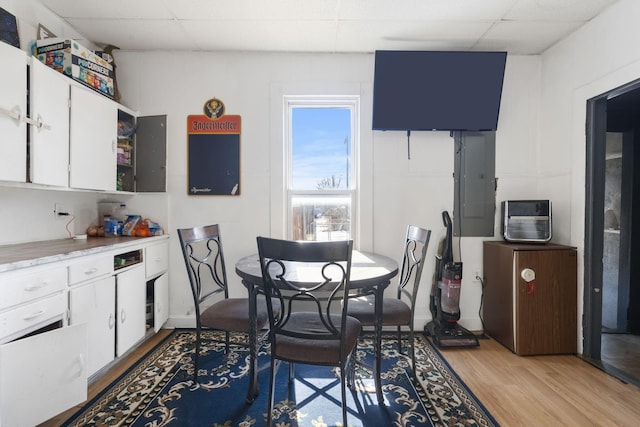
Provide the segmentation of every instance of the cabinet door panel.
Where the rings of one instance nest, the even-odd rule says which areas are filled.
[[[577,318],[576,305],[577,280],[576,271],[577,256],[574,250],[542,250],[540,251],[517,251],[515,263],[516,333],[517,338],[516,349],[518,354],[576,353]],[[525,268],[531,268],[535,273],[535,279],[530,286],[519,274]]]
[[[26,146],[26,125],[23,119],[27,112],[27,89],[27,68],[26,55],[23,51],[5,43],[0,43],[0,101],[0,180],[25,182],[27,177],[26,167],[27,163]]]
[[[85,401],[87,397],[87,373],[85,364],[87,352],[87,329],[85,324],[61,328],[0,346],[0,416],[3,426],[31,426],[36,425],[73,406]]]
[[[43,126],[31,125],[29,130],[30,134],[30,141],[31,181],[34,183],[68,187],[69,163],[69,95],[70,87],[68,78],[34,59],[31,66],[30,98],[31,118],[43,124]]]
[[[137,121],[138,127],[136,134],[136,192],[162,192],[166,191],[166,115],[156,116],[138,117]]]
[[[88,340],[87,375],[91,376],[113,360],[115,355],[115,278],[111,276],[70,290],[69,302],[70,306],[70,325],[86,323],[88,330]]]
[[[154,331],[158,332],[166,322],[169,316],[169,290],[168,273],[164,273],[154,281]]]
[[[115,191],[116,187],[117,128],[117,104],[107,98],[83,88],[72,86],[71,91],[70,136],[70,186],[74,188],[98,190]]]
[[[122,273],[118,273],[116,277],[117,285],[117,332],[116,344],[118,357],[122,355],[141,339],[143,338],[146,332],[146,283],[145,279],[144,266],[141,264]]]

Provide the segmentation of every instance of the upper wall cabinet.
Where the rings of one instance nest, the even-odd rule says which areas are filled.
[[[24,119],[27,112],[27,90],[26,55],[23,51],[0,41],[0,92],[0,180],[10,181],[25,182],[27,177],[26,166],[26,125]]]
[[[112,191],[116,190],[117,128],[115,125],[118,119],[118,109],[116,103],[106,98],[81,87],[71,86],[70,134],[70,187],[81,189]]]
[[[69,99],[70,83],[68,78],[34,59],[30,67],[30,89],[29,93],[30,107],[30,115],[33,123],[29,128],[30,162],[30,178],[32,183],[65,187],[69,186]]]
[[[136,117],[134,113],[121,108],[118,112],[118,143],[117,166],[117,190],[131,192],[164,192],[166,188],[166,116],[162,115],[145,117],[141,116]]]
[[[137,121],[138,125],[136,136],[136,184],[135,188],[136,192],[166,192],[166,115],[158,115],[154,116],[138,117]]]

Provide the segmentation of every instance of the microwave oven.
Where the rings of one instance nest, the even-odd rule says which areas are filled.
[[[552,215],[551,202],[548,200],[510,200],[502,202],[502,218],[501,225],[503,238],[507,241],[512,242],[547,243],[552,239]]]

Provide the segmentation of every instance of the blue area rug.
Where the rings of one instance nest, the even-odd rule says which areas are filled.
[[[191,330],[175,330],[134,366],[66,422],[65,426],[193,426],[237,426],[256,427],[265,425],[269,382],[268,368],[259,374],[260,394],[250,406],[245,404],[248,381],[248,352],[240,350],[231,352],[225,357],[222,345],[213,341],[205,344],[201,358],[200,383],[195,387],[191,381],[193,369],[192,358],[195,332]],[[398,354],[395,342],[391,336],[383,340],[382,378],[385,406],[378,406],[372,372],[363,366],[373,364],[373,337],[362,337],[358,346],[358,365],[354,390],[347,390],[349,425],[366,427],[411,426],[497,426],[496,421],[461,381],[426,338],[416,335],[416,353],[419,381],[416,385],[410,375],[410,358]],[[278,370],[275,401],[274,425],[278,427],[310,426],[314,427],[341,426],[340,384],[336,371],[328,367],[296,365],[294,383],[288,381],[288,364],[282,364]],[[260,364],[268,366],[268,347],[260,350]],[[214,332],[205,332],[213,337],[222,337]],[[245,341],[246,337],[239,335],[235,339]]]

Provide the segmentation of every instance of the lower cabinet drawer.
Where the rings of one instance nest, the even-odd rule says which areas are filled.
[[[167,270],[168,268],[168,243],[164,242],[157,244],[148,246],[145,250],[145,261],[146,277],[151,277]]]
[[[0,313],[0,343],[8,341],[31,332],[56,320],[62,319],[67,309],[67,292],[61,292],[55,295]]]
[[[112,255],[99,255],[101,256],[85,257],[80,261],[69,265],[69,284],[72,285],[76,284],[102,276],[112,274],[114,270],[114,259]]]
[[[0,298],[0,310],[21,304],[64,290],[67,286],[67,271],[65,266],[53,268],[45,268],[35,267],[4,273],[0,275],[0,281],[2,284],[2,298]]]

